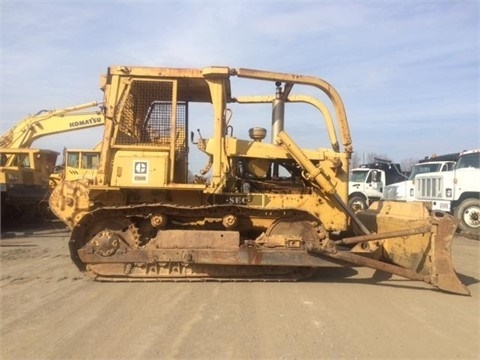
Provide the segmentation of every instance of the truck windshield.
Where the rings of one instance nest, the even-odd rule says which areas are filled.
[[[368,174],[368,170],[355,170],[350,173],[350,177],[349,181],[352,182],[365,182],[365,180]]]
[[[480,152],[474,152],[476,153],[472,153],[466,154],[460,157],[457,163],[456,168],[456,169],[467,168],[475,168],[479,169],[480,167]]]
[[[440,170],[441,164],[442,163],[434,163],[432,164],[418,164],[413,166],[412,169],[411,173],[409,177],[409,180],[413,180],[417,174],[421,174],[425,173],[436,172]]]

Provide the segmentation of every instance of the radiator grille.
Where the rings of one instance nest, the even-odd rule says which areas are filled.
[[[417,197],[420,199],[424,198],[427,199],[441,199],[443,192],[443,182],[441,177],[430,177],[426,178],[417,178],[415,179],[417,191]]]

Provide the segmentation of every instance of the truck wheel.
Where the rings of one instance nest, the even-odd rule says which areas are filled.
[[[367,209],[368,207],[366,200],[364,197],[357,195],[353,195],[349,200],[348,204],[350,208],[354,211],[363,210]]]
[[[465,200],[454,210],[454,215],[460,220],[459,226],[460,231],[470,232],[477,231],[480,229],[480,199],[469,198]]]

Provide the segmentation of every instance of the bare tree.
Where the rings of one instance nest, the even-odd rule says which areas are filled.
[[[359,166],[362,164],[373,163],[377,161],[374,159],[380,159],[394,162],[389,155],[382,153],[377,153],[371,152],[373,153],[354,153],[350,161],[351,169]],[[400,161],[399,163],[402,171],[405,172],[410,172],[413,165],[417,164],[420,159],[416,158],[408,158]]]
[[[418,163],[419,159],[415,158],[409,158],[401,161],[400,164],[403,171],[405,171],[410,172],[413,166],[414,165]]]
[[[357,167],[362,164],[373,163],[377,160],[374,159],[379,159],[391,161],[389,156],[385,154],[373,153],[362,153],[361,155],[358,153],[354,153],[352,156],[350,163],[352,169],[353,168]]]
[[[368,154],[364,154],[363,164],[364,163],[373,163],[377,160],[375,159],[380,159],[384,160],[391,161],[390,157],[388,155],[379,153],[366,153]]]
[[[350,161],[350,166],[351,168],[355,168],[359,166],[361,163],[360,157],[359,157],[358,153],[353,153],[352,157]]]

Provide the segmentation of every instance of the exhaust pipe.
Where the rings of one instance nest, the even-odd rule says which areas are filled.
[[[285,101],[281,87],[281,83],[276,81],[276,94],[275,98],[272,102],[272,120],[271,143],[276,145],[276,140],[279,133],[284,130],[285,110]],[[279,168],[278,164],[273,164],[273,177],[279,177]]]
[[[284,130],[284,120],[285,102],[282,91],[280,82],[276,82],[276,96],[272,103],[272,126],[271,143],[276,145],[276,140],[279,133]]]

